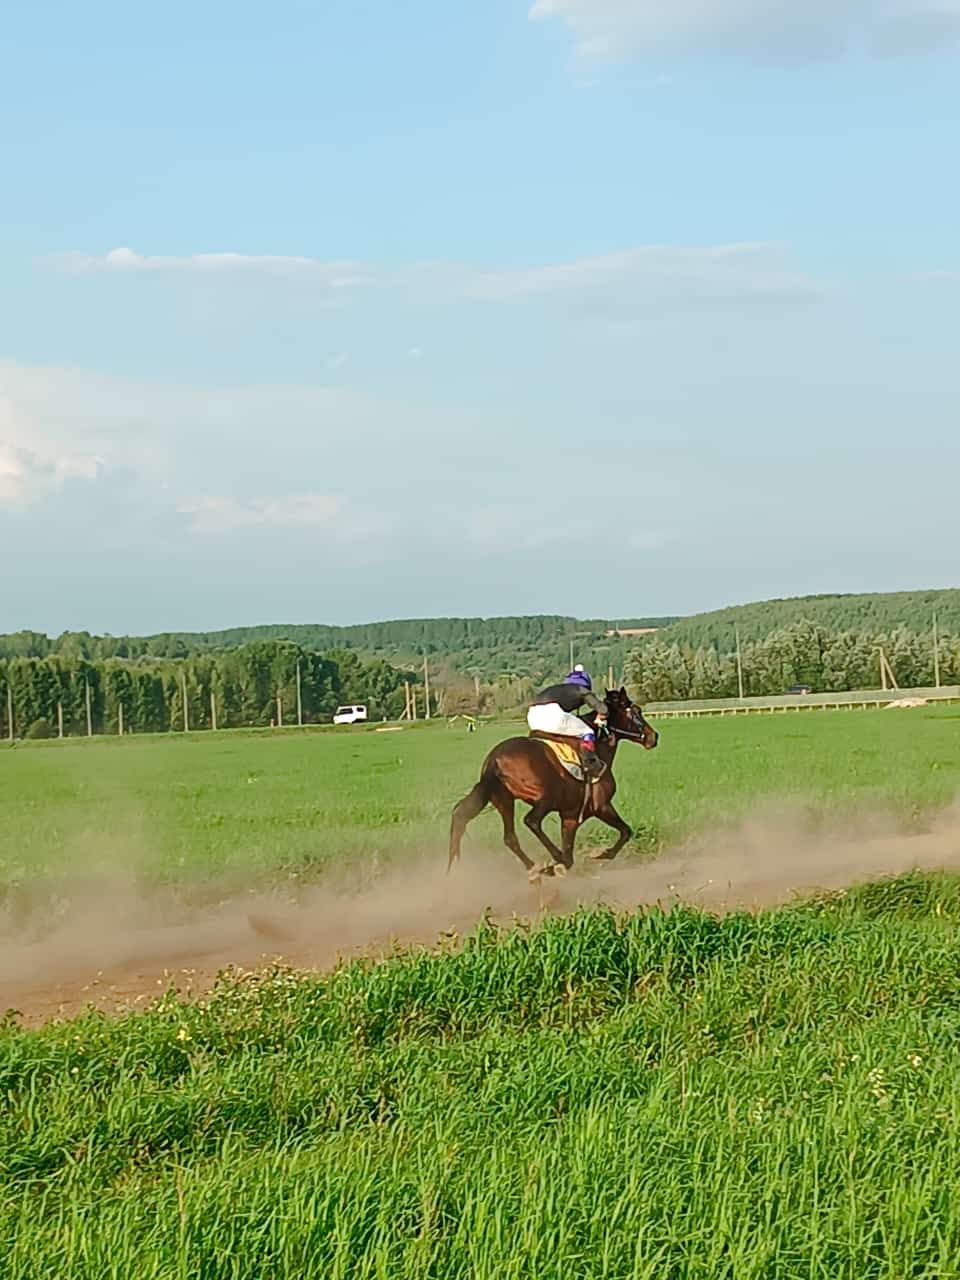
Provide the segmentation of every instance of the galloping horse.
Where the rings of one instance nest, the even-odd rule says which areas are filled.
[[[606,767],[599,779],[592,783],[578,781],[564,769],[547,741],[538,736],[509,738],[494,748],[484,762],[479,783],[454,807],[451,824],[448,872],[459,857],[462,838],[467,824],[491,802],[503,818],[503,842],[525,866],[532,881],[541,875],[564,875],[573,864],[577,830],[588,818],[595,817],[620,833],[613,846],[593,856],[600,860],[613,860],[633,834],[611,803],[617,788],[612,769],[619,740],[638,742],[647,750],[657,747],[658,735],[623,689],[607,692],[608,731],[597,736],[597,754]],[[514,815],[515,801],[520,799],[531,806],[523,821],[551,855],[553,861],[537,869],[517,840]],[[543,818],[556,811],[561,817],[562,849],[543,832]],[[592,723],[592,714],[583,718]]]

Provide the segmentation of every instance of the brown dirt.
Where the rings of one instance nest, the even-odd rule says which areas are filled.
[[[580,905],[603,903],[628,909],[647,904],[684,902],[715,910],[771,906],[817,890],[838,888],[915,869],[960,869],[960,812],[953,810],[925,835],[890,835],[881,818],[829,836],[798,835],[798,822],[762,817],[732,833],[695,841],[650,863],[600,864],[581,859],[577,871],[566,878],[529,886],[518,863],[504,850],[468,846],[462,862],[449,878],[440,855],[382,877],[370,888],[318,884],[285,894],[235,894],[216,906],[198,906],[146,894],[133,882],[90,880],[64,888],[68,903],[55,927],[33,937],[12,922],[0,923],[0,1009],[17,1008],[28,1025],[76,1013],[88,1003],[105,1010],[142,1007],[173,984],[185,994],[202,992],[224,968],[252,969],[275,961],[306,969],[325,969],[354,952],[379,953],[396,944],[433,944],[441,933],[469,931],[486,910],[499,921],[571,911]]]

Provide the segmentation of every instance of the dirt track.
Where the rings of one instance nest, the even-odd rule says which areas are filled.
[[[487,907],[496,919],[569,911],[582,904],[605,903],[626,908],[655,903],[687,902],[717,910],[770,906],[819,889],[834,889],[916,868],[960,870],[960,819],[955,811],[928,834],[909,837],[864,833],[828,838],[795,837],[783,821],[760,821],[727,837],[695,844],[645,865],[584,863],[567,879],[529,886],[519,865],[503,850],[471,848],[449,879],[439,855],[392,874],[362,892],[318,884],[301,890],[295,900],[262,894],[234,896],[214,908],[174,904],[144,895],[134,884],[87,884],[75,894],[54,931],[29,939],[10,925],[0,929],[0,1009],[17,1008],[29,1025],[72,1014],[90,1003],[107,1010],[142,1006],[173,983],[185,993],[202,991],[227,966],[250,969],[276,960],[302,968],[329,968],[341,955],[386,949],[393,943],[433,943],[441,932],[470,930]]]

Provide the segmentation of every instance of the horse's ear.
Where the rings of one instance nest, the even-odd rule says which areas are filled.
[[[626,699],[628,696],[625,686],[621,686],[619,693],[622,698]]]

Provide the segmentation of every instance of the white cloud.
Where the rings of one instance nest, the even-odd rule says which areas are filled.
[[[287,526],[327,524],[342,513],[345,501],[339,496],[322,494],[301,494],[287,497],[244,501],[224,496],[208,496],[178,503],[178,512],[190,517],[190,526],[196,533],[219,534],[250,526]]]
[[[25,475],[25,468],[23,460],[18,452],[9,446],[0,444],[0,502],[10,502],[17,501],[22,497]]]
[[[0,505],[19,505],[29,502],[72,479],[95,480],[102,465],[102,459],[94,451],[72,450],[48,430],[28,424],[20,408],[5,387],[4,368],[0,365]]]
[[[782,60],[807,59],[835,55],[849,48],[861,48],[877,54],[917,54],[960,44],[960,0],[535,0],[528,13],[532,20],[558,19],[567,25],[575,37],[577,52],[584,58],[609,59],[662,50],[685,52],[713,51]]]
[[[250,258],[232,254],[193,255],[186,257],[143,257],[128,250],[115,250],[102,257],[82,257],[81,271],[143,271],[198,272],[224,276],[232,270],[251,271],[268,270],[281,279],[305,274],[324,282],[324,287],[345,289],[355,285],[393,289],[441,301],[480,299],[504,302],[529,296],[609,288],[625,285],[683,293],[792,298],[819,292],[814,282],[781,265],[782,249],[767,243],[732,243],[701,246],[648,245],[577,258],[569,261],[523,268],[489,269],[453,263],[425,262],[389,270],[370,263],[324,263],[314,259],[285,257]],[[347,360],[343,353],[328,360],[327,367],[337,369]],[[407,350],[408,358],[417,360],[424,354],[418,345]],[[263,264],[285,264],[276,269]]]
[[[107,526],[109,514],[98,510],[108,491],[136,510],[131,523],[178,538],[187,532],[207,535],[237,531],[324,530],[324,539],[350,548],[353,559],[376,553],[376,542],[390,549],[390,531],[385,511],[397,482],[398,451],[389,444],[395,435],[406,449],[429,448],[446,436],[447,418],[354,392],[315,385],[271,384],[205,388],[136,382],[77,369],[0,364],[0,511],[55,522],[67,480],[99,480],[95,501],[87,504],[93,522]]]

